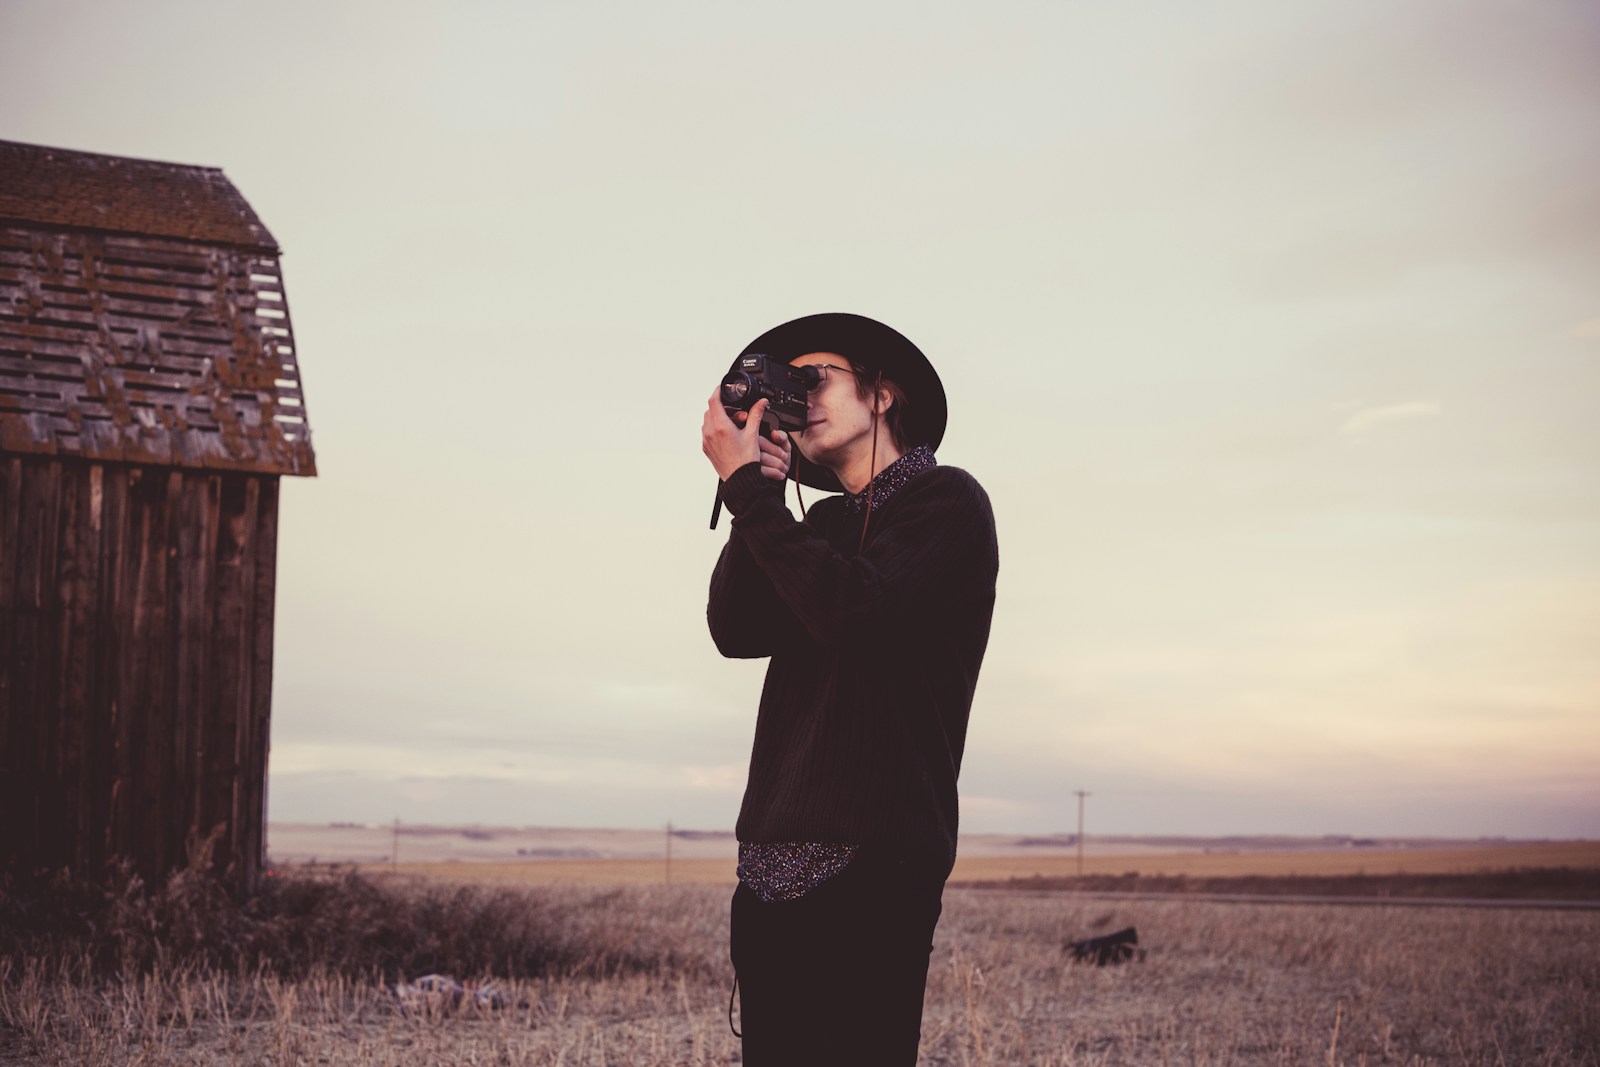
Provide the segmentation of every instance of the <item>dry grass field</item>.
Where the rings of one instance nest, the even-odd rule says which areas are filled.
[[[1097,901],[1062,895],[951,888],[932,957],[921,1062],[932,1065],[1425,1065],[1600,1065],[1600,912],[1208,903],[1170,900]],[[155,949],[107,970],[64,943],[11,952],[0,963],[0,1063],[54,1066],[163,1064],[326,1065],[657,1065],[738,1063],[738,1044],[727,1027],[726,885],[456,887],[436,880],[391,879],[386,886],[350,881],[362,912],[349,923],[382,925],[385,913],[420,899],[413,924],[459,924],[408,950],[405,974],[321,947],[352,932],[323,926],[306,948],[303,973],[271,959],[202,966],[161,948],[160,931],[136,927]],[[463,981],[493,981],[506,1000],[500,1008],[434,1003],[402,1008],[387,983],[430,962],[480,958]],[[1138,927],[1144,958],[1106,969],[1069,962],[1063,943],[1129,925]]]

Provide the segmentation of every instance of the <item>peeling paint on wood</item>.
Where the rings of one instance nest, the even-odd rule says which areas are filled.
[[[191,244],[167,238],[121,238],[117,243],[119,263],[139,269],[136,256],[151,254],[150,271],[186,264],[188,271],[167,271],[165,285],[134,283],[104,268],[107,238],[95,234],[41,232],[12,225],[0,229],[0,447],[15,452],[297,475],[316,473],[287,306],[276,262],[254,252]],[[288,408],[293,419],[277,417]]]

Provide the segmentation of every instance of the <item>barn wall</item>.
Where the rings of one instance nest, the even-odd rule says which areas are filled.
[[[278,485],[277,475],[108,464],[78,459],[0,454],[0,804],[0,867],[16,870],[69,867],[92,876],[123,857],[149,880],[187,863],[190,843],[221,827],[213,862],[216,870],[245,888],[255,883],[264,856],[264,807],[270,697]]]

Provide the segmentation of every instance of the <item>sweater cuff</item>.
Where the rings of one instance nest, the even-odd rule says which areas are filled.
[[[722,484],[721,491],[724,504],[734,516],[742,515],[763,495],[782,494],[782,484],[763,475],[759,461],[752,461],[734,471]]]

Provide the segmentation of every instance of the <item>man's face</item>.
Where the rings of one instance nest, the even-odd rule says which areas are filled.
[[[808,460],[831,469],[843,463],[864,442],[870,442],[873,418],[870,397],[864,398],[858,394],[856,381],[848,360],[836,353],[812,352],[798,357],[791,361],[794,366],[817,366],[823,378],[818,388],[808,394],[808,417],[806,429],[793,434],[794,441]]]

